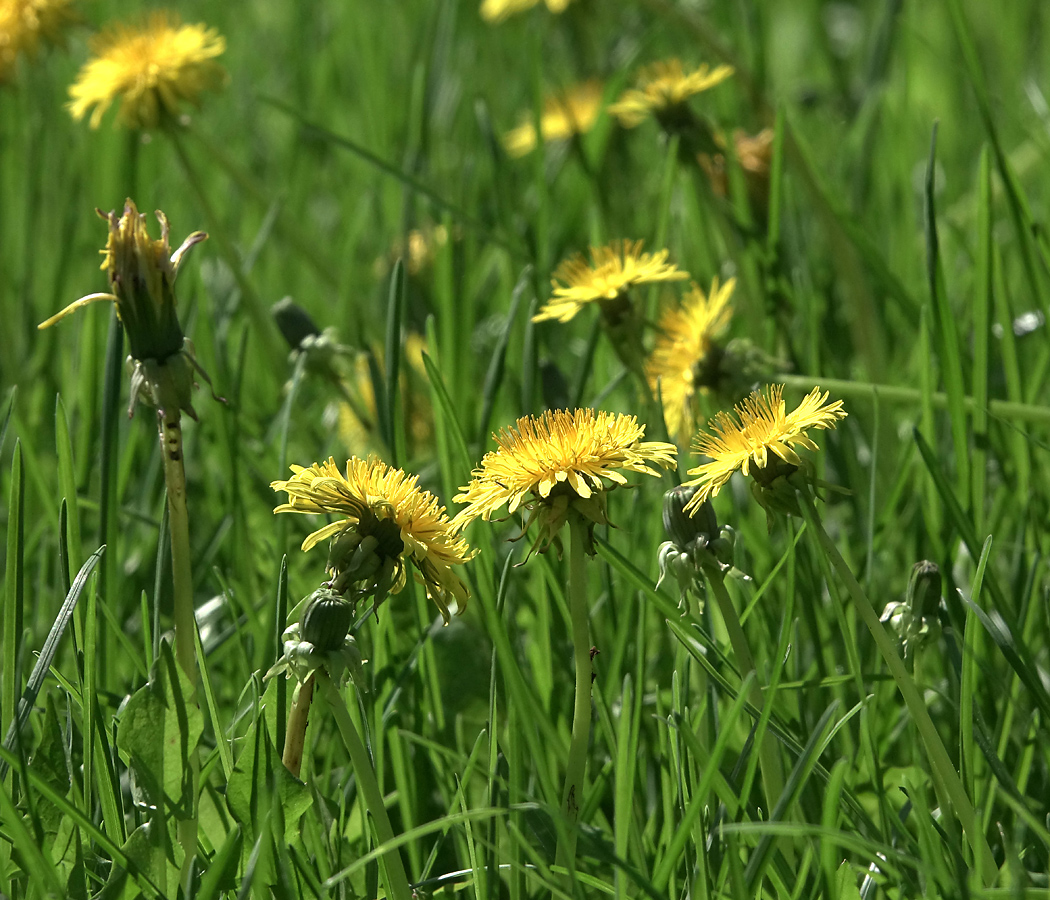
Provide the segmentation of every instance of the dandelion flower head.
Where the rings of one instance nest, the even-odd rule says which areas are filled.
[[[481,18],[491,24],[496,24],[511,16],[532,8],[543,2],[551,13],[559,14],[565,10],[571,0],[483,0],[480,9]]]
[[[617,117],[624,127],[634,128],[650,116],[658,117],[681,107],[688,99],[721,83],[733,74],[733,67],[721,64],[712,70],[706,63],[689,72],[685,71],[679,59],[653,63],[641,71],[637,88],[626,90],[618,101],[609,107],[609,112]]]
[[[383,522],[392,522],[397,532],[392,554],[397,556],[397,576],[389,592],[397,594],[405,585],[404,565],[409,563],[416,569],[415,577],[438,607],[447,623],[450,603],[454,598],[461,612],[469,597],[469,591],[452,567],[469,561],[475,555],[453,525],[435,496],[419,487],[417,478],[374,458],[364,460],[354,457],[347,461],[345,476],[331,459],[308,467],[292,465],[293,478],[271,482],[273,490],[287,492],[289,501],[275,508],[276,513],[286,512],[339,515],[344,517],[313,532],[303,541],[302,550],[307,551],[326,539],[352,532],[374,534]]]
[[[688,471],[688,475],[697,476],[686,484],[700,487],[687,508],[693,512],[707,499],[716,495],[737,470],[760,478],[771,462],[770,454],[790,466],[802,466],[802,461],[793,449],[797,446],[816,451],[817,446],[805,433],[810,429],[829,429],[847,415],[840,400],[827,404],[829,394],[815,387],[792,413],[787,413],[783,397],[784,385],[774,385],[762,391],[756,391],[735,407],[735,416],[720,411],[714,419],[709,432],[700,432],[694,445],[697,452],[712,460]]]
[[[69,108],[75,120],[80,120],[91,110],[90,126],[97,129],[105,112],[114,101],[121,100],[118,121],[131,128],[155,127],[163,116],[177,115],[182,100],[197,104],[203,91],[218,89],[226,82],[226,72],[215,59],[225,51],[225,40],[217,31],[202,24],[183,25],[175,14],[158,12],[151,15],[142,26],[113,25],[98,36],[92,46],[94,56],[81,70],[70,90]]]
[[[575,135],[587,133],[596,122],[601,110],[604,89],[599,81],[591,80],[575,86],[564,92],[546,98],[540,120],[540,131],[543,141],[548,142],[569,139]],[[521,157],[532,151],[537,145],[536,129],[531,115],[526,114],[519,125],[505,134],[503,140],[507,153],[512,157]]]
[[[669,251],[665,249],[654,253],[642,253],[643,241],[621,240],[600,248],[592,248],[590,264],[579,254],[562,262],[552,275],[552,297],[532,320],[536,322],[551,320],[568,323],[587,303],[597,301],[614,301],[632,286],[659,282],[685,280],[690,276],[668,260]]]
[[[37,52],[41,40],[54,44],[61,42],[63,30],[77,18],[73,8],[73,0],[0,0],[0,85],[11,78],[19,52],[31,57]]]
[[[505,504],[512,515],[519,507],[533,508],[535,517],[541,506],[547,509],[538,543],[547,544],[560,526],[570,504],[593,522],[605,523],[604,494],[612,487],[628,483],[623,471],[656,476],[653,465],[667,468],[675,465],[677,448],[664,442],[643,442],[644,426],[639,425],[635,417],[586,409],[545,411],[540,417],[520,417],[513,427],[494,435],[498,449],[487,453],[472,474],[472,481],[453,499],[467,504],[454,521],[462,526],[479,517],[486,521]]]
[[[695,427],[693,407],[696,394],[707,390],[708,382],[716,378],[719,360],[716,341],[727,328],[732,316],[731,298],[735,285],[735,278],[720,285],[716,276],[707,295],[696,283],[681,304],[668,307],[659,321],[657,338],[646,367],[646,376],[654,393],[659,383],[666,423],[669,433],[678,437],[692,433]]]

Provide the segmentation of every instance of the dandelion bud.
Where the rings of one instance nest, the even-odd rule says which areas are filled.
[[[683,550],[693,545],[697,540],[702,538],[705,544],[718,536],[719,530],[716,516],[710,503],[705,501],[690,515],[686,509],[698,489],[696,486],[679,485],[665,493],[663,507],[663,518],[664,530],[675,545]]]
[[[941,628],[937,614],[941,599],[941,576],[939,568],[935,563],[923,560],[914,565],[903,602],[895,601],[887,604],[880,619],[899,637],[905,659],[913,657],[917,649],[940,638]]]
[[[305,339],[320,335],[321,331],[307,312],[289,297],[285,297],[271,306],[271,313],[279,330],[291,349],[295,350],[300,348]]]
[[[935,615],[941,601],[942,578],[939,567],[936,563],[924,559],[914,565],[907,589],[906,602],[914,615],[921,617],[927,617]]]
[[[322,588],[315,591],[309,599],[301,621],[301,632],[303,639],[312,644],[316,650],[324,653],[341,648],[352,624],[353,609],[352,605],[330,590]]]

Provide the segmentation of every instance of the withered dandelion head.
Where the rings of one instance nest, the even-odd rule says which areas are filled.
[[[754,477],[760,487],[769,486],[779,477],[791,474],[804,464],[793,448],[800,446],[814,451],[818,447],[805,433],[810,429],[829,429],[847,415],[840,400],[827,404],[829,394],[815,387],[792,413],[787,413],[783,397],[784,385],[774,385],[754,392],[735,408],[735,416],[720,411],[714,419],[709,432],[700,432],[694,446],[696,451],[712,460],[688,471],[696,478],[685,483],[699,488],[687,508],[692,513],[707,499],[716,495],[737,470]]]
[[[680,60],[673,59],[668,61],[656,62],[642,69],[638,81],[638,87],[625,91],[619,100],[609,107],[609,112],[617,117],[624,127],[634,128],[650,116],[660,117],[671,114],[682,107],[688,99],[721,83],[733,74],[733,67],[721,64],[712,70],[706,63],[691,71],[685,71]]]
[[[656,476],[653,466],[674,467],[678,448],[663,442],[643,442],[644,430],[635,417],[586,409],[546,411],[539,417],[520,417],[513,427],[494,435],[498,449],[486,453],[468,485],[453,499],[468,504],[453,520],[460,527],[479,517],[487,522],[505,504],[512,515],[520,506],[532,510],[526,529],[535,518],[540,520],[540,534],[535,545],[545,549],[559,531],[571,507],[591,523],[606,524],[606,493],[613,487],[628,483],[623,471]]]
[[[668,260],[669,251],[665,249],[654,253],[642,253],[643,241],[622,240],[603,247],[591,249],[591,264],[579,254],[562,262],[552,275],[552,297],[532,320],[536,322],[551,320],[568,323],[586,304],[596,301],[614,305],[631,286],[660,282],[685,280],[690,276]]]
[[[114,101],[121,100],[118,121],[131,128],[155,127],[163,116],[176,116],[182,100],[197,104],[202,92],[223,87],[227,73],[215,59],[225,51],[225,40],[217,31],[202,24],[185,25],[172,13],[156,12],[140,26],[112,25],[95,39],[92,46],[94,56],[81,70],[70,90],[69,110],[77,121],[93,109],[89,125],[97,129],[105,112]]]
[[[400,593],[406,582],[406,564],[415,567],[415,577],[438,607],[446,623],[450,620],[450,605],[454,599],[459,613],[464,609],[470,593],[452,567],[469,561],[474,555],[433,495],[419,487],[417,478],[374,458],[364,460],[354,457],[347,461],[345,476],[332,459],[306,467],[292,465],[293,478],[271,482],[272,489],[288,493],[288,502],[276,507],[275,513],[287,512],[340,515],[344,517],[309,534],[301,546],[305,552],[327,538],[333,538],[328,564],[332,588],[339,594],[352,591],[352,602],[366,595],[374,596],[377,605],[387,593]]]
[[[155,212],[161,226],[161,237],[155,241],[148,233],[145,215],[139,213],[134,202],[129,198],[121,215],[95,210],[110,226],[101,269],[107,272],[111,290],[107,293],[93,293],[80,298],[38,326],[41,330],[47,328],[84,306],[99,301],[113,301],[129,340],[131,358],[140,366],[133,378],[132,407],[139,391],[159,409],[172,402],[194,415],[189,397],[194,369],[203,374],[192,358],[192,347],[185,338],[177,316],[174,285],[180,266],[191,248],[208,237],[204,232],[194,232],[172,253],[169,240],[170,224],[162,211]],[[176,360],[161,377],[151,373],[153,368],[166,365],[170,360]],[[164,389],[163,400],[153,389],[159,387],[158,376],[161,381],[175,380]],[[141,371],[144,364],[151,372]]]
[[[30,58],[35,55],[41,42],[61,44],[65,28],[77,20],[73,0],[0,0],[0,85],[10,79],[13,73],[18,55],[23,54]]]
[[[695,429],[694,403],[697,394],[707,391],[717,379],[721,354],[717,341],[727,328],[732,316],[731,298],[736,282],[732,278],[720,285],[716,276],[707,295],[696,283],[681,304],[668,307],[659,321],[657,338],[646,366],[646,376],[653,391],[660,387],[665,420],[669,433],[680,439]]]
[[[544,142],[566,140],[576,135],[587,133],[595,125],[602,107],[603,87],[599,81],[591,80],[575,86],[565,91],[546,98],[540,120],[540,132]],[[504,135],[503,144],[510,157],[522,157],[537,147],[536,129],[531,114],[522,115],[520,124]]]
[[[537,6],[542,2],[552,14],[561,14],[572,0],[483,0],[479,10],[482,19],[491,24],[496,24],[511,16]]]

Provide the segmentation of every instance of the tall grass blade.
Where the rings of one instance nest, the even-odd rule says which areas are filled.
[[[55,619],[28,680],[14,717],[11,721],[3,742],[4,749],[12,750],[16,743],[16,736],[24,728],[58,650],[62,638],[78,601],[106,548],[102,546],[88,557],[78,573]],[[6,762],[0,760],[0,782],[6,775]]]

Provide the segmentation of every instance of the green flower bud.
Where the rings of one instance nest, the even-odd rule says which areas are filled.
[[[914,564],[910,578],[906,595],[906,602],[914,616],[923,618],[935,615],[941,601],[942,593],[942,576],[938,565],[928,560],[924,560]]]
[[[690,547],[699,539],[703,539],[704,544],[717,538],[719,533],[718,523],[713,508],[709,502],[705,501],[691,515],[684,510],[698,490],[698,486],[679,485],[665,493],[663,505],[663,523],[665,531],[673,543],[682,550]]]
[[[322,588],[315,591],[309,599],[301,621],[301,632],[303,639],[314,645],[319,652],[330,652],[342,646],[352,624],[353,606],[331,590]]]

